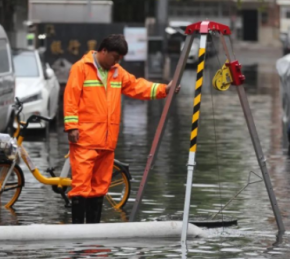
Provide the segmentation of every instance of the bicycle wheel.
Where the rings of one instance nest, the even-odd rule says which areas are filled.
[[[119,167],[115,164],[114,164],[111,184],[107,193],[106,198],[113,208],[114,207],[115,209],[119,209],[123,207],[126,203],[129,197],[131,188],[130,181],[126,173]]]
[[[22,188],[24,185],[24,178],[23,173],[21,169],[18,165],[16,165],[10,175],[6,183],[5,188],[1,191],[0,196],[0,206],[4,206],[7,208],[12,207],[15,202],[17,201],[19,196],[20,196]],[[0,186],[2,189],[2,185],[6,177],[8,172],[11,165],[11,162],[0,162]]]

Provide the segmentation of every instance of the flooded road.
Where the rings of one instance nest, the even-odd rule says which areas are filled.
[[[0,258],[152,258],[289,258],[290,248],[290,233],[286,232],[282,239],[276,239],[276,223],[263,181],[248,186],[223,212],[221,216],[237,218],[239,225],[226,228],[206,229],[207,238],[188,240],[188,254],[181,250],[179,238],[167,240],[89,240],[65,241],[29,243],[17,242],[1,244]],[[260,180],[261,174],[237,94],[234,87],[225,92],[215,92],[211,86],[210,81],[218,66],[215,60],[210,59],[204,76],[205,80],[202,95],[200,120],[197,145],[196,167],[194,173],[191,203],[190,218],[203,217],[208,219],[233,197],[236,193],[248,183],[250,177],[251,182]],[[148,177],[148,182],[137,218],[140,222],[159,219],[182,218],[184,202],[187,167],[195,77],[195,69],[187,69],[183,75],[181,91],[173,103],[164,135],[155,164]],[[264,153],[267,159],[267,165],[286,229],[290,230],[290,162],[282,149],[281,104],[279,93],[279,81],[274,68],[275,62],[280,54],[278,50],[269,51],[261,49],[245,50],[241,47],[236,53],[244,67],[245,74],[248,80],[245,87]],[[127,222],[132,209],[142,176],[155,132],[163,107],[164,101],[153,101],[147,102],[129,99],[125,97],[122,104],[122,122],[119,141],[116,153],[116,158],[129,164],[132,177],[130,198],[123,211],[117,212],[112,210],[109,204],[105,204],[101,222]],[[66,224],[71,222],[70,209],[64,207],[64,201],[48,187],[37,182],[22,163],[26,183],[21,195],[13,210],[1,209],[0,220],[1,225],[24,224]],[[67,138],[61,125],[56,129],[52,129],[47,140],[41,132],[31,133],[24,145],[29,151],[35,164],[43,171],[52,166],[60,170],[64,162],[64,155],[68,152]]]

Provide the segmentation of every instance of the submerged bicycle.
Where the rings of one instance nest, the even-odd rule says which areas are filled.
[[[37,115],[31,115],[26,122],[20,121],[20,114],[23,108],[23,104],[16,98],[16,102],[14,105],[16,112],[17,129],[14,135],[14,139],[7,134],[0,134],[0,206],[4,206],[8,208],[12,207],[18,199],[24,186],[25,182],[24,173],[19,165],[20,157],[24,162],[37,181],[38,181],[46,185],[51,185],[54,192],[61,194],[62,198],[65,200],[66,206],[69,206],[70,202],[66,194],[67,189],[71,186],[69,154],[67,156],[59,177],[55,177],[54,168],[49,168],[45,171],[52,177],[45,177],[34,164],[31,159],[27,151],[22,145],[28,125],[32,122],[37,122],[41,120],[49,122],[52,119]],[[131,188],[130,182],[131,177],[128,164],[123,163],[115,159],[112,175],[112,181],[107,194],[105,197],[114,209],[120,209],[125,205],[129,197]]]

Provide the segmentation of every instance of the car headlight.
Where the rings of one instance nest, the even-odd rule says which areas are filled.
[[[42,96],[41,91],[40,93],[33,95],[29,97],[22,98],[21,101],[21,102],[26,103],[32,102],[35,101],[42,99]]]

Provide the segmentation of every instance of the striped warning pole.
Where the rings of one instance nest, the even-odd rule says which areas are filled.
[[[205,63],[206,46],[207,38],[207,34],[201,34],[200,44],[199,51],[199,56],[197,70],[197,74],[195,88],[195,92],[193,108],[192,124],[191,131],[190,144],[188,164],[187,167],[188,171],[187,176],[186,191],[184,207],[183,222],[181,241],[182,245],[186,245],[188,222],[190,205],[193,174],[195,163],[195,159],[197,140],[198,128],[198,124],[200,113],[201,96],[201,92],[203,81],[203,75]]]

